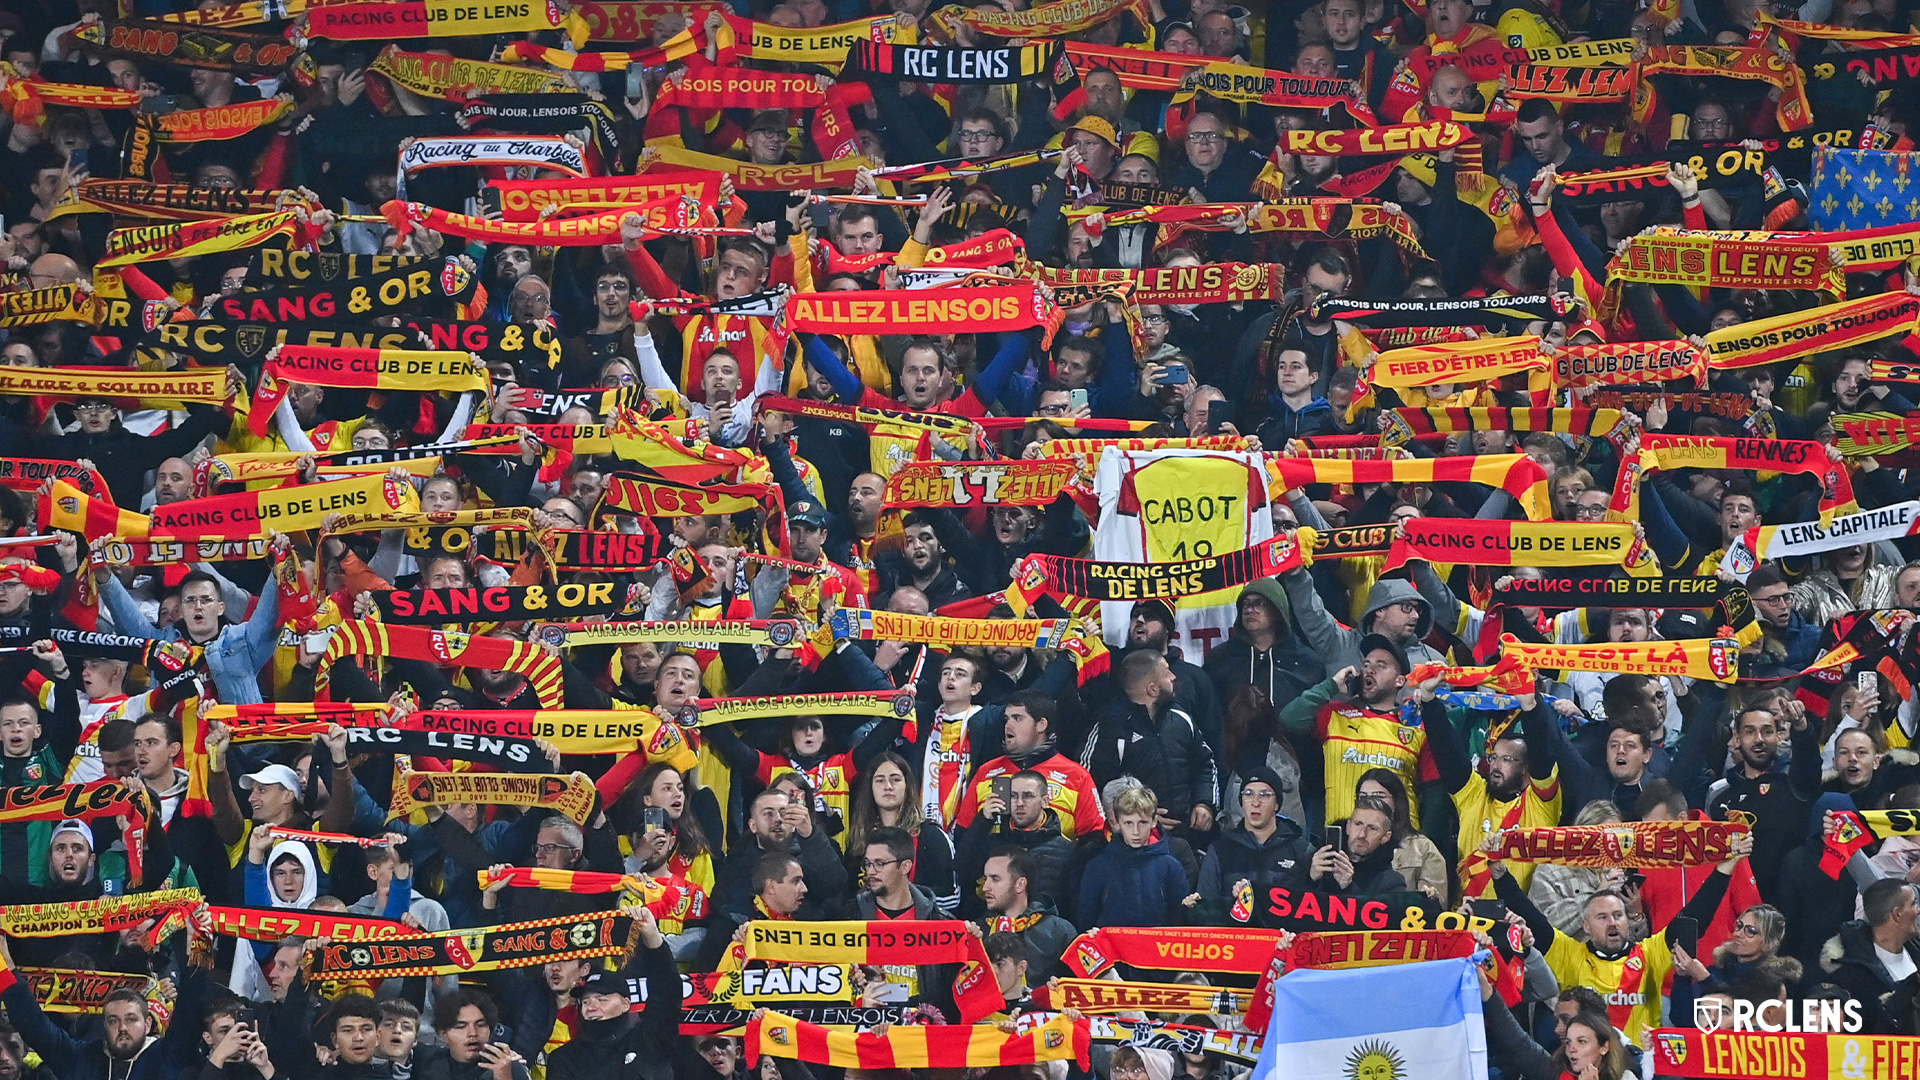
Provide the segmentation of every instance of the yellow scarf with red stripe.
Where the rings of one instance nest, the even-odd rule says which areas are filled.
[[[1060,1060],[1077,1060],[1083,1070],[1089,1068],[1090,1031],[1087,1022],[1057,1015],[1022,1032],[1008,1033],[993,1025],[892,1026],[883,1034],[848,1027],[816,1025],[770,1010],[749,1022],[746,1033],[746,1052],[751,1067],[762,1055],[861,1070],[1003,1068]]]

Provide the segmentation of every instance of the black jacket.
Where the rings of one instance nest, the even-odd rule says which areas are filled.
[[[1776,904],[1784,856],[1806,836],[1811,803],[1819,796],[1821,759],[1818,728],[1809,723],[1803,730],[1792,732],[1792,761],[1790,772],[1777,769],[1756,778],[1747,778],[1737,766],[1726,773],[1726,787],[1711,795],[1708,804],[1709,817],[1726,821],[1728,809],[1741,810],[1756,816],[1752,827],[1755,843],[1751,863],[1762,899]]]
[[[1059,915],[1045,897],[1030,897],[1027,911],[1019,916],[989,916],[984,925],[989,935],[1005,929],[1020,935],[1029,950],[1028,984],[1042,985],[1053,976],[1071,974],[1060,962],[1065,952],[1078,935],[1074,925]],[[1000,922],[1004,918],[1008,923],[1004,928]]]
[[[1820,965],[1827,981],[1844,990],[1862,1005],[1867,1033],[1890,1034],[1913,1034],[1913,1002],[1920,975],[1913,975],[1895,983],[1877,956],[1871,931],[1865,920],[1852,920],[1843,925],[1838,934],[1826,942],[1820,952]],[[1920,942],[1908,941],[1904,951],[1915,963],[1920,963]]]
[[[1202,862],[1198,889],[1202,898],[1195,912],[1199,921],[1227,925],[1235,924],[1230,912],[1235,902],[1234,887],[1239,880],[1248,880],[1256,910],[1265,900],[1269,891],[1309,865],[1312,848],[1301,827],[1290,819],[1279,817],[1273,834],[1262,843],[1243,826],[1221,832]]]
[[[1218,807],[1218,776],[1213,756],[1191,716],[1178,705],[1168,705],[1154,718],[1146,708],[1124,698],[1109,704],[1088,737],[1079,760],[1100,787],[1123,775],[1133,775],[1158,796],[1160,806],[1176,819],[1185,819],[1195,803]]]
[[[559,1080],[671,1080],[681,1012],[681,980],[669,947],[663,943],[659,947],[639,949],[628,971],[646,977],[647,1001],[638,1018],[630,1013],[610,1021],[578,1021],[571,1040],[554,1050],[547,1060],[547,1077]]]
[[[986,909],[978,891],[985,863],[994,851],[1002,846],[1023,849],[1034,860],[1035,872],[1029,883],[1030,896],[1058,897],[1072,852],[1072,843],[1063,836],[1057,811],[1048,808],[1036,829],[1017,829],[1011,821],[997,822],[983,812],[961,834],[956,862],[961,894],[959,914],[968,919],[978,918]]]

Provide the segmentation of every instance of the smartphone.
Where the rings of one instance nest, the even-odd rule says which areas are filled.
[[[1215,400],[1208,403],[1207,434],[1220,434],[1224,426],[1232,422],[1232,403],[1225,400]]]
[[[1011,799],[1011,775],[1005,775],[992,778],[991,791],[993,797],[999,799],[1010,811]]]
[[[632,65],[627,68],[625,78],[625,97],[629,99],[637,99],[643,97],[645,93],[645,80],[646,68],[638,65]]]
[[[642,820],[645,829],[650,830],[658,829],[665,830],[668,826],[667,815],[664,807],[644,806],[642,810]]]
[[[1357,671],[1348,674],[1341,687],[1342,692],[1350,696],[1358,693],[1360,689],[1360,677]]]
[[[499,188],[490,185],[482,189],[479,198],[483,216],[492,217],[503,213],[502,194]]]
[[[304,635],[303,648],[307,653],[324,653],[328,646],[333,635],[333,627],[325,627]]]
[[[1474,916],[1491,920],[1497,925],[1505,922],[1508,908],[1502,901],[1494,899],[1469,900],[1469,910]]]
[[[1856,683],[1857,691],[1863,695],[1877,691],[1875,672],[1871,671],[1861,671],[1856,673]]]
[[[1334,825],[1326,827],[1325,834],[1326,846],[1337,852],[1344,852],[1346,841],[1345,831],[1343,826]]]
[[[1697,956],[1699,944],[1699,927],[1696,918],[1680,916],[1673,919],[1670,925],[1670,939],[1673,946],[1683,949],[1690,955]]]
[[[1176,363],[1166,366],[1156,378],[1156,384],[1161,386],[1185,384],[1189,382],[1190,376],[1188,369],[1185,364]]]
[[[1070,406],[1074,411],[1087,407],[1089,402],[1088,391],[1084,389],[1075,389],[1070,391]]]
[[[793,789],[789,789],[788,798],[789,805],[798,805],[804,803],[804,796],[800,791]]]

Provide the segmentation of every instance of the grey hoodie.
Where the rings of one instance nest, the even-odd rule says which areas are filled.
[[[1298,632],[1324,661],[1326,670],[1331,673],[1360,663],[1359,643],[1372,629],[1375,615],[1381,609],[1405,601],[1414,601],[1421,610],[1412,640],[1402,642],[1411,664],[1444,663],[1444,656],[1423,642],[1434,625],[1432,606],[1409,581],[1391,578],[1376,580],[1368,597],[1368,604],[1358,629],[1343,625],[1328,612],[1307,571],[1297,568],[1279,576],[1292,608],[1292,621]]]

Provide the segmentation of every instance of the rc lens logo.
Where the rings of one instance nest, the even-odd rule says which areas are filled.
[[[1770,999],[1757,1002],[1735,999],[1731,1000],[1715,996],[1696,1000],[1694,1007],[1694,1025],[1708,1035],[1725,1027],[1734,1032],[1830,1034],[1855,1034],[1864,1030],[1864,1019],[1859,1001]]]

